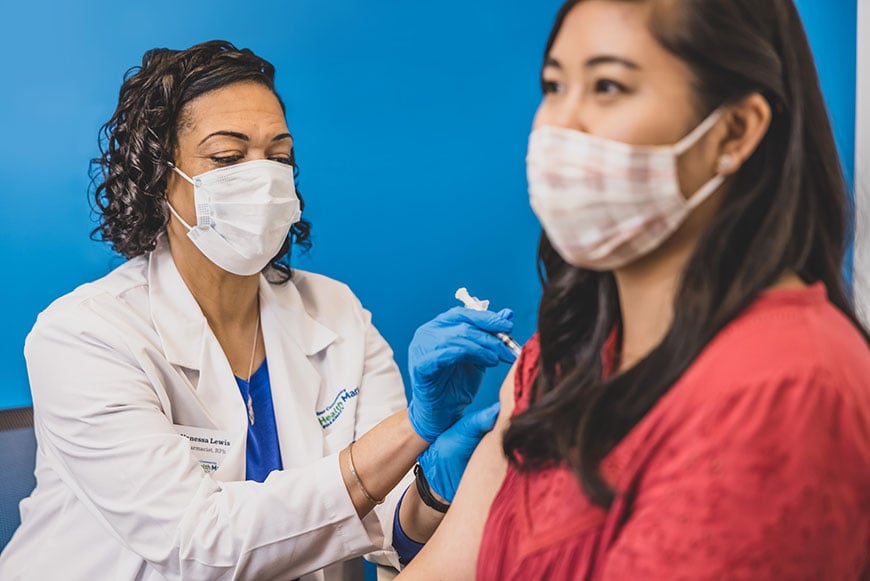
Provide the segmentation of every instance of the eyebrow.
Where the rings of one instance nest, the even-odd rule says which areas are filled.
[[[600,55],[592,58],[586,61],[584,68],[588,69],[605,64],[617,64],[633,70],[638,70],[642,67],[636,63],[627,59],[611,55]],[[560,70],[563,68],[561,63],[556,59],[552,57],[546,57],[544,64],[544,68],[552,67]]]
[[[206,136],[198,145],[201,145],[211,138],[218,136],[226,136],[246,142],[250,142],[250,137],[242,133],[231,131],[222,130],[220,131],[216,131]],[[284,133],[277,135],[271,140],[273,143],[287,139],[292,139],[292,135],[289,133]]]
[[[590,68],[604,64],[618,64],[630,69],[636,70],[641,68],[637,63],[623,58],[611,55],[602,55],[586,60],[585,68]]]
[[[546,68],[550,67],[562,70],[562,66],[560,62],[554,58],[547,56],[544,63],[543,68]]]

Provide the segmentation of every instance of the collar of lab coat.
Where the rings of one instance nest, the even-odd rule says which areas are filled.
[[[317,354],[336,340],[337,334],[308,314],[301,295],[292,281],[281,287],[279,292],[261,275],[259,284],[261,319],[282,459],[285,468],[303,464],[317,457],[321,448],[311,445],[322,438],[315,414],[316,402],[322,379],[309,358]],[[247,415],[240,399],[231,368],[197,303],[178,272],[165,237],[161,239],[149,258],[150,295],[153,321],[163,344],[164,353],[170,362],[199,372],[197,392],[217,427],[231,430],[240,436],[247,431]],[[244,456],[230,462],[244,470]]]
[[[213,335],[198,304],[184,282],[174,263],[166,237],[162,235],[149,259],[149,291],[153,321],[163,344],[165,355],[171,363],[196,370],[201,369],[203,340]],[[262,274],[259,283],[262,322],[265,335],[267,328],[291,340],[307,356],[313,356],[331,344],[337,337],[336,333],[309,315],[306,310],[301,296],[291,280],[279,295]],[[281,324],[271,325],[272,317]]]

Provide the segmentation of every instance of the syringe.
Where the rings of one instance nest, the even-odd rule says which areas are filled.
[[[462,287],[457,290],[455,294],[455,298],[462,302],[465,307],[473,310],[484,311],[488,310],[489,300],[480,300],[470,295],[466,287]],[[506,333],[502,332],[498,332],[493,334],[500,339],[505,346],[518,358],[521,351],[521,346],[511,337]]]

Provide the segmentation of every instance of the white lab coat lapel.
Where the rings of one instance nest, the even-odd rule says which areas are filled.
[[[161,237],[149,260],[149,289],[153,322],[162,341],[165,354],[170,363],[198,371],[199,377],[195,387],[187,385],[179,375],[179,382],[166,389],[191,389],[213,423],[215,429],[226,431],[235,443],[230,449],[226,458],[214,475],[221,480],[243,480],[245,476],[246,456],[247,414],[228,361],[199,307],[177,270],[165,237]]]
[[[323,445],[322,429],[316,419],[316,403],[324,379],[310,358],[314,357],[336,339],[337,335],[307,313],[301,296],[292,282],[287,283],[278,291],[262,276],[260,282],[261,316],[280,450],[284,468],[303,466],[322,457]]]
[[[219,428],[228,432],[234,443],[220,467],[215,474],[217,479],[227,481],[244,480],[246,476],[246,446],[248,423],[248,415],[232,370],[220,345],[207,325],[201,344],[201,350],[198,387],[197,391],[202,401],[206,402],[212,416],[216,418]]]

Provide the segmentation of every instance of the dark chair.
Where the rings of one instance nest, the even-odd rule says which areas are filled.
[[[33,426],[32,408],[0,409],[0,483],[0,552],[4,548],[20,523],[19,502],[31,493],[36,484],[34,472],[36,453],[36,442]]]

